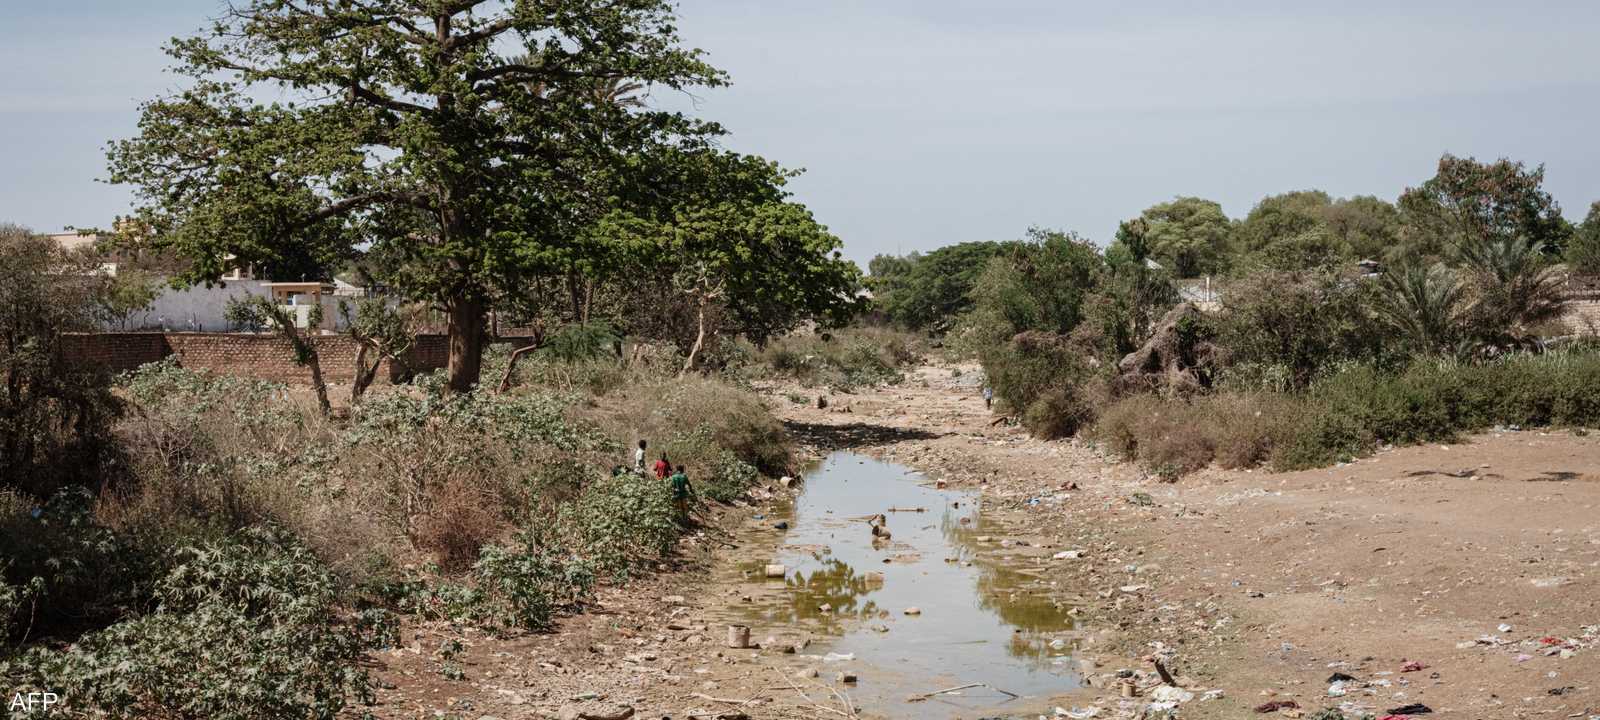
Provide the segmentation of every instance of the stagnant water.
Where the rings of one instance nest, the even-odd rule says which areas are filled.
[[[1066,645],[1058,636],[1073,626],[1067,611],[1040,592],[1039,580],[980,553],[979,537],[1003,532],[985,522],[974,493],[936,489],[930,480],[904,467],[844,451],[830,456],[805,477],[803,488],[792,509],[767,521],[790,523],[775,557],[753,559],[747,568],[754,574],[768,561],[786,565],[785,593],[747,607],[746,614],[759,633],[770,627],[805,626],[825,636],[805,652],[855,655],[855,660],[821,664],[824,679],[840,669],[861,670],[860,684],[848,690],[859,707],[893,717],[974,717],[977,709],[1004,711],[1007,705],[1027,705],[1078,686]],[[907,695],[979,682],[1021,696],[1018,701],[989,688],[975,688],[909,705]],[[863,517],[884,513],[892,539],[876,541]],[[920,615],[906,615],[905,609],[920,608]]]

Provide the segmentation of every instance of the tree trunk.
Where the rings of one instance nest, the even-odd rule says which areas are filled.
[[[328,390],[321,371],[320,360],[316,349],[312,345],[308,355],[308,364],[311,373],[313,386],[316,394],[320,410],[324,417],[331,416],[331,406],[328,395]],[[310,345],[310,341],[307,339],[303,341]]]
[[[483,335],[485,320],[483,301],[476,299],[458,299],[450,303],[448,310],[448,388],[451,392],[460,393],[470,392],[480,379],[483,348]]]
[[[702,296],[698,303],[697,323],[697,335],[684,365],[679,375],[680,378],[687,374],[694,364],[697,355],[703,345],[705,334],[705,319],[707,300]]]
[[[375,379],[377,371],[381,365],[384,356],[380,353],[377,359],[369,366],[365,363],[371,348],[364,341],[360,346],[356,360],[355,376],[352,382],[351,395],[351,401],[352,407],[360,403],[366,390]]]

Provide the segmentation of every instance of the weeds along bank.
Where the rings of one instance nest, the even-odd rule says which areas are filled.
[[[1138,395],[1114,402],[1102,410],[1088,434],[1119,454],[1142,464],[1152,473],[1170,479],[1214,463],[1228,469],[1267,465],[1277,470],[1296,470],[1347,461],[1385,446],[1456,441],[1464,434],[1496,427],[1541,426],[1584,428],[1600,424],[1600,350],[1577,349],[1540,355],[1521,354],[1476,364],[1440,359],[1421,360],[1400,371],[1384,371],[1369,365],[1352,365],[1326,375],[1301,392],[1255,392],[1226,390],[1185,399]]]
[[[136,717],[330,717],[370,696],[370,685],[360,660],[370,650],[392,644],[403,618],[449,618],[508,633],[546,628],[556,614],[581,608],[596,586],[650,570],[671,553],[681,528],[667,484],[609,470],[632,459],[632,444],[642,436],[686,468],[704,502],[733,500],[760,478],[786,468],[790,452],[781,427],[753,395],[721,381],[623,369],[611,362],[532,362],[523,364],[524,381],[504,393],[445,394],[437,377],[371,396],[345,419],[325,420],[302,395],[272,383],[197,374],[166,363],[146,366],[115,389],[125,406],[93,489],[67,483],[35,496],[11,489],[0,494],[0,630],[0,674],[8,688],[47,689],[71,700],[70,713]]]
[[[848,391],[859,387],[901,382],[904,378],[904,369],[921,361],[931,349],[927,340],[920,334],[884,327],[856,326],[834,331],[792,335],[775,339],[763,347],[741,346],[732,359],[733,369],[739,376],[752,379],[775,379],[792,380],[803,386]]]

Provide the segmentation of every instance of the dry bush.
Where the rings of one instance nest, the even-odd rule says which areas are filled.
[[[455,477],[433,490],[426,510],[414,522],[413,537],[417,548],[433,554],[442,570],[451,574],[467,570],[477,561],[481,549],[503,531],[504,519],[498,508],[498,499],[486,493],[486,488],[464,477]]]
[[[1215,461],[1221,467],[1227,469],[1253,468],[1268,461],[1276,440],[1291,417],[1291,401],[1280,396],[1262,393],[1230,394],[1195,399],[1194,407],[1215,451]]]
[[[614,390],[582,415],[600,425],[612,437],[625,438],[629,447],[639,438],[650,440],[649,460],[653,462],[658,452],[666,450],[673,465],[684,464],[692,477],[709,477],[722,462],[721,453],[727,451],[771,477],[785,473],[791,464],[790,445],[783,428],[756,395],[713,378],[689,378],[679,381],[645,379]],[[617,462],[631,462],[631,453],[626,458],[619,457]]]

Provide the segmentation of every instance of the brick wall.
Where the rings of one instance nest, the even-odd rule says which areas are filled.
[[[79,363],[105,368],[111,372],[118,373],[134,369],[144,364],[161,360],[172,353],[163,333],[72,333],[61,336],[60,351],[63,357],[70,362]]]
[[[70,361],[98,365],[114,372],[130,370],[149,362],[175,357],[179,365],[186,368],[288,383],[310,383],[310,370],[296,363],[288,340],[268,334],[195,333],[129,333],[70,334],[62,338],[62,353]],[[313,336],[325,380],[330,383],[349,382],[354,378],[354,361],[360,346],[346,334]],[[443,335],[418,335],[406,363],[413,371],[422,372],[444,368],[449,344]],[[400,371],[386,360],[378,375],[379,382],[395,380]]]

